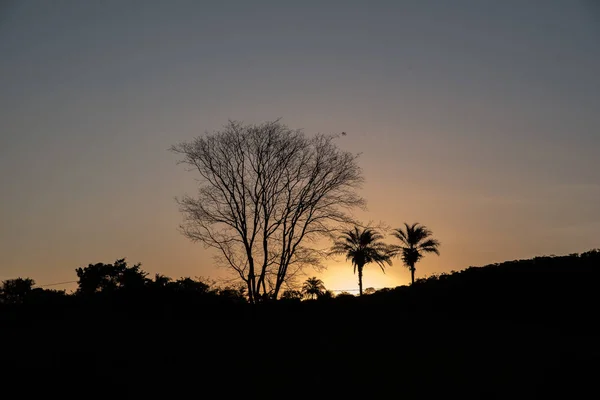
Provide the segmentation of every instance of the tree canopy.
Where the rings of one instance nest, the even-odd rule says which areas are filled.
[[[404,265],[411,271],[411,281],[414,285],[415,279],[415,264],[427,253],[432,253],[439,255],[439,250],[440,242],[432,237],[432,231],[425,226],[415,222],[411,225],[404,223],[404,228],[398,228],[393,231],[393,235],[400,241],[400,245],[395,246],[395,252],[400,255]]]
[[[345,232],[335,241],[333,246],[330,251],[330,254],[336,255],[345,255],[346,259],[351,261],[354,268],[354,273],[358,270],[359,288],[359,294],[363,295],[363,288],[362,279],[363,269],[366,264],[375,263],[385,272],[385,264],[392,265],[391,257],[393,253],[391,247],[383,242],[382,243],[383,235],[372,228],[360,228],[356,225],[353,229]]]
[[[341,224],[353,223],[350,212],[353,208],[364,206],[364,200],[355,192],[363,181],[356,155],[339,149],[334,142],[339,136],[318,134],[310,137],[275,120],[257,125],[246,125],[232,120],[220,130],[171,147],[171,151],[181,156],[180,162],[199,175],[198,191],[195,196],[186,195],[177,199],[184,221],[181,226],[182,233],[190,239],[217,250],[219,261],[230,268],[236,278],[245,283],[250,303],[266,299],[276,299],[284,283],[292,279],[306,265],[319,266],[323,252],[303,243],[332,234]]]

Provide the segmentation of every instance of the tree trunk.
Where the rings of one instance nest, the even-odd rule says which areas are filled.
[[[255,303],[254,294],[252,290],[252,286],[250,280],[247,281],[248,293],[249,303],[252,304],[254,304]]]
[[[362,283],[362,273],[363,267],[364,266],[360,265],[358,267],[358,271],[359,289],[359,296],[362,296],[363,292]]]
[[[414,265],[411,265],[410,272],[411,270],[411,280],[413,285],[415,281],[415,276],[414,278],[415,273],[415,269]]]

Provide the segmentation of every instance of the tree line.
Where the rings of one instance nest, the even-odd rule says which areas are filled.
[[[68,306],[77,304],[92,307],[98,306],[102,307],[112,304],[116,306],[123,305],[145,308],[150,308],[164,304],[186,308],[204,304],[241,304],[247,302],[243,287],[232,285],[220,285],[207,279],[184,277],[174,279],[162,274],[156,274],[150,278],[148,273],[141,268],[141,264],[129,265],[124,258],[111,263],[97,263],[75,269],[77,276],[77,289],[69,295],[66,291],[37,287],[34,279],[21,277],[5,280],[0,283],[0,306],[42,306],[47,308]]]
[[[141,269],[141,264],[129,266],[124,258],[110,264],[100,263],[90,264],[86,267],[76,269],[78,287],[74,295],[86,297],[97,295],[119,295],[123,293],[139,293],[150,290],[155,292],[159,291],[169,294],[188,294],[219,296],[242,301],[247,301],[246,289],[243,285],[220,287],[207,280],[195,279],[188,277],[175,280],[163,274],[157,274],[152,278],[148,278],[148,273]],[[414,283],[415,264],[427,253],[439,254],[439,242],[431,237],[431,231],[424,226],[417,223],[393,231],[394,236],[400,240],[401,245],[390,245],[382,242],[383,235],[372,228],[362,228],[356,227],[351,231],[345,232],[334,244],[330,251],[331,255],[343,254],[354,267],[354,272],[358,272],[359,296],[363,295],[362,270],[368,263],[375,263],[383,269],[385,264],[391,265],[393,257],[400,256],[405,266],[411,271],[412,283]],[[67,294],[63,291],[36,288],[34,279],[20,277],[3,281],[0,286],[0,302],[7,304],[19,304],[31,299],[55,297]],[[327,290],[322,280],[312,276],[306,280],[300,289],[288,289],[283,291],[281,298],[287,300],[295,300],[334,297],[333,293]]]
[[[371,315],[377,314],[398,316],[405,313],[423,316],[444,315],[449,316],[521,318],[529,322],[537,318],[563,320],[578,318],[582,321],[594,322],[593,312],[600,304],[595,285],[600,277],[600,250],[592,250],[583,253],[564,256],[547,256],[524,260],[518,260],[442,273],[418,279],[411,285],[376,290],[369,288],[360,296],[343,293],[335,295],[325,287],[323,280],[310,276],[299,288],[286,290],[278,300],[259,304],[287,307],[299,306],[310,313],[342,316],[347,312],[353,315],[363,311]],[[20,278],[5,280],[0,286],[0,319],[29,310],[44,318],[60,315],[66,310],[78,318],[82,316],[97,317],[99,312],[109,316],[128,315],[148,316],[154,319],[173,316],[230,317],[260,309],[257,305],[249,303],[244,286],[222,286],[207,280],[187,277],[174,280],[159,273],[150,278],[140,264],[128,265],[124,258],[110,264],[98,263],[77,269],[78,289],[69,295],[64,291],[36,287],[34,279]],[[279,318],[286,316],[287,312],[277,314]],[[332,315],[329,307],[336,307]]]

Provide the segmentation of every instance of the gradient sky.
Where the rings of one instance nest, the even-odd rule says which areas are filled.
[[[230,1],[0,1],[0,279],[29,276],[41,284],[75,280],[75,267],[126,257],[130,263],[141,262],[145,271],[173,276],[220,277],[225,271],[214,267],[211,254],[176,231],[181,218],[173,198],[194,190],[194,175],[184,171],[167,147],[222,126],[230,119],[253,123],[279,118],[291,128],[303,128],[307,134],[347,132],[338,144],[345,150],[362,153],[360,160],[366,181],[362,191],[370,209],[360,217],[394,227],[417,221],[428,226],[442,243],[440,257],[428,256],[417,266],[417,276],[533,256],[579,252],[600,247],[600,8],[597,1],[558,0]],[[364,287],[392,287],[409,282],[410,273],[397,262],[384,275],[375,265],[365,267]],[[358,288],[351,267],[340,259],[319,275],[330,290]]]

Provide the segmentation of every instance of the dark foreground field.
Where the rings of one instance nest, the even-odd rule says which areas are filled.
[[[75,393],[86,398],[122,396],[134,398],[150,395],[177,397],[187,396],[228,398],[248,395],[252,398],[440,398],[522,399],[541,398],[592,398],[597,391],[600,355],[598,335],[591,330],[500,321],[395,319],[392,314],[385,320],[361,314],[355,318],[309,318],[274,320],[265,325],[247,319],[199,322],[192,320],[126,320],[107,322],[54,323],[46,322],[2,329],[2,378],[6,392],[57,394]]]
[[[468,269],[366,296],[306,301],[279,301],[258,305],[224,301],[218,296],[208,296],[175,298],[146,291],[85,297],[70,296],[46,297],[57,303],[42,301],[0,308],[0,326],[2,399],[28,398],[34,395],[87,398],[286,398],[511,399],[599,399],[600,355],[600,329],[597,325],[600,306],[600,252],[594,251],[578,255],[539,258]]]

